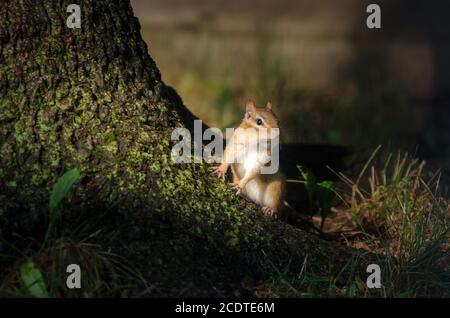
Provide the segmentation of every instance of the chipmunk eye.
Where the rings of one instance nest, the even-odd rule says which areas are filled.
[[[256,124],[259,126],[261,126],[263,123],[262,119],[258,118],[256,121]]]

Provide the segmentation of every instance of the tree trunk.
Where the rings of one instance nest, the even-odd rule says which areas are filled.
[[[115,241],[102,244],[127,258],[153,282],[161,287],[163,295],[178,295],[177,285],[191,286],[183,295],[231,295],[240,285],[244,277],[263,279],[272,264],[285,268],[290,261],[290,272],[299,271],[306,257],[310,267],[324,274],[332,267],[341,269],[352,257],[362,257],[358,265],[363,270],[373,259],[358,252],[323,240],[287,224],[264,217],[258,207],[236,196],[223,181],[210,178],[207,164],[172,164],[170,158],[171,145],[170,136],[174,127],[192,126],[193,117],[175,92],[163,83],[158,68],[147,52],[147,47],[141,37],[139,24],[128,1],[104,0],[77,1],[81,8],[81,29],[71,29],[66,26],[67,6],[74,1],[3,0],[0,10],[0,221],[3,236],[8,237],[13,232],[26,232],[35,227],[41,230],[51,188],[59,176],[69,169],[77,167],[84,177],[67,199],[66,208],[73,211],[70,222],[81,222],[75,211],[90,211],[114,204],[115,217],[102,220],[104,226],[115,229],[118,234]],[[63,226],[76,226],[66,220]]]

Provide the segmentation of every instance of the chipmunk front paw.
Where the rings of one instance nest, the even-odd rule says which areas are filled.
[[[217,166],[212,168],[212,172],[211,174],[212,176],[220,178],[225,179],[226,170],[224,170],[222,166]]]
[[[236,194],[238,195],[242,192],[242,188],[240,184],[238,183],[230,183],[230,184],[235,191],[236,189]]]

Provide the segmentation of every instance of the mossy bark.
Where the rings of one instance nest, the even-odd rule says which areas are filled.
[[[238,285],[243,276],[263,278],[269,264],[285,267],[289,262],[291,272],[298,271],[307,256],[308,264],[325,274],[331,267],[341,268],[353,257],[362,257],[357,266],[362,269],[373,259],[356,251],[328,242],[281,222],[264,217],[258,207],[236,196],[223,181],[210,178],[208,164],[173,164],[170,159],[171,147],[170,136],[173,128],[192,125],[193,118],[175,92],[163,83],[158,68],[147,52],[147,46],[141,38],[139,24],[128,1],[86,0],[77,2],[81,8],[81,29],[66,28],[67,7],[72,1],[3,0],[0,11],[0,221],[4,234],[16,215],[22,215],[18,222],[23,227],[39,217],[46,208],[51,187],[60,175],[69,169],[77,167],[84,177],[70,197],[70,204],[81,206],[100,202],[117,203],[125,224],[112,223],[121,234],[112,249],[127,257],[156,283],[165,281],[169,284],[190,284],[196,288],[184,293],[188,295],[213,295],[214,278],[229,277]],[[174,285],[164,294],[177,295]],[[174,279],[162,279],[163,271]]]

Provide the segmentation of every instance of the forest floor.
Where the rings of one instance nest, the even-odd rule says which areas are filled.
[[[268,260],[263,275],[248,272],[238,260],[243,255],[235,255],[225,248],[194,238],[184,230],[175,226],[173,217],[155,214],[137,216],[140,223],[147,224],[148,232],[144,235],[150,244],[141,244],[140,234],[133,232],[135,217],[129,214],[116,213],[114,206],[89,211],[62,205],[61,217],[57,224],[57,235],[42,243],[40,239],[47,223],[41,220],[31,229],[18,233],[11,239],[1,242],[6,253],[0,257],[1,273],[0,294],[6,297],[34,296],[39,297],[187,297],[194,296],[217,297],[225,296],[284,297],[450,297],[449,219],[450,215],[449,201],[443,197],[441,174],[428,168],[425,163],[405,154],[384,152],[377,148],[376,152],[361,154],[345,154],[345,161],[351,168],[347,172],[356,171],[352,175],[328,169],[320,164],[312,165],[306,159],[299,161],[297,177],[290,179],[288,184],[289,200],[295,210],[278,222],[287,222],[325,240],[379,255],[378,264],[381,269],[381,288],[374,293],[360,276],[344,274],[346,270],[355,271],[358,259],[350,259],[344,268],[335,269],[331,263],[327,274],[316,272],[306,257],[301,271],[293,273],[288,264],[281,268],[276,260]],[[83,263],[83,293],[65,288],[64,264],[75,263]],[[324,151],[339,153],[339,148],[304,146],[309,147],[309,153]],[[140,259],[143,247],[152,249],[152,259]],[[133,259],[122,258],[123,247]],[[26,281],[39,281],[32,287],[26,287]],[[142,262],[148,263],[143,272]],[[116,224],[121,224],[119,232]]]

